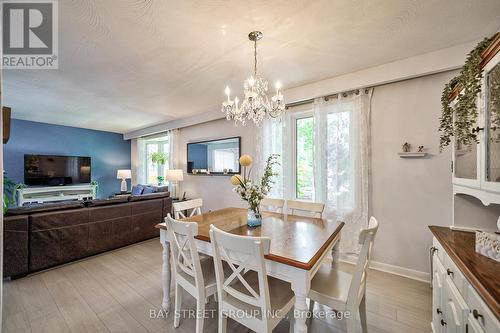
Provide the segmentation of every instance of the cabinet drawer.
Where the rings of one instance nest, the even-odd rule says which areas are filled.
[[[471,320],[479,325],[483,329],[485,333],[496,333],[500,332],[500,324],[494,315],[473,288],[472,286],[468,286],[468,303],[471,312],[470,316],[473,317],[469,320]]]
[[[444,267],[447,275],[454,284],[458,290],[461,294],[461,295],[465,295],[466,293],[466,288],[467,282],[466,284],[465,279],[461,272],[452,260],[446,253],[444,256]]]
[[[442,321],[445,322],[444,313],[443,300],[442,296],[443,292],[443,284],[445,276],[444,268],[440,261],[435,254],[433,257],[433,276],[432,285],[433,283],[432,292],[432,328],[434,333],[439,333],[444,332],[442,324]]]
[[[469,308],[455,286],[451,278],[448,275],[445,280],[445,297],[444,301],[445,307],[444,315],[445,313],[446,331],[448,333],[465,333],[466,329],[467,317],[469,312]]]
[[[433,238],[433,246],[437,249],[435,253],[435,254],[441,262],[442,263],[444,263],[444,258],[445,252],[443,248],[436,238]]]

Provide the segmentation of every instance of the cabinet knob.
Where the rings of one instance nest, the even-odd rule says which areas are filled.
[[[442,318],[440,322],[442,326],[443,326],[447,325],[445,321],[444,321]]]
[[[449,276],[454,274],[454,272],[450,269],[448,268],[446,272],[447,272],[447,276],[448,274]]]
[[[438,307],[436,311],[438,315],[442,314],[442,312]]]
[[[472,312],[474,318],[477,320],[481,317],[482,319],[483,317],[483,315],[479,313],[475,308]]]

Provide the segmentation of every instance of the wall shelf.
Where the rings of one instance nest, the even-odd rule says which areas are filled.
[[[428,154],[425,152],[399,152],[398,155],[402,158],[413,158],[420,157],[424,157]]]

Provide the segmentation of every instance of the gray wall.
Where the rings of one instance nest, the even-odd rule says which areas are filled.
[[[251,126],[234,126],[233,122],[222,119],[180,129],[179,138],[179,147],[180,163],[179,167],[186,172],[187,164],[186,147],[187,143],[192,142],[231,137],[241,136],[241,155],[248,154],[254,156],[254,136],[255,129]],[[237,194],[232,191],[233,187],[230,182],[230,176],[222,176],[190,175],[185,173],[184,181],[180,185],[181,192],[186,191],[186,197],[199,197],[203,198],[205,211],[232,206],[243,207],[243,205]]]
[[[448,72],[376,87],[372,100],[371,129],[372,146],[371,171],[372,175],[371,212],[380,222],[380,227],[375,244],[373,260],[425,272],[429,272],[427,250],[433,241],[427,225],[451,225],[452,213],[451,148],[447,148],[441,155],[439,149],[438,119],[440,115],[440,98],[443,85],[458,73]],[[420,145],[427,147],[428,157],[415,159],[400,158],[397,154],[404,142],[410,142],[414,148]]]
[[[427,225],[451,225],[452,207],[452,192],[450,166],[451,154],[449,149],[439,155],[438,148],[439,136],[437,131],[440,112],[440,97],[443,86],[457,72],[448,72],[375,87],[372,103],[371,126],[372,147],[371,156],[372,177],[371,196],[371,213],[378,218],[381,224],[375,245],[374,260],[384,263],[420,271],[428,272],[427,250],[433,241]],[[235,127],[233,123],[225,120],[218,120],[184,128],[180,132],[180,150],[182,169],[186,168],[185,146],[187,142],[200,140],[234,136],[238,135],[242,137],[242,153],[254,155],[254,127]],[[241,202],[233,191],[228,177],[187,176],[182,185],[188,196],[199,196],[203,198],[205,209],[215,209],[229,206],[241,206]],[[397,154],[406,140],[415,146],[422,145],[427,147],[429,156],[422,159],[402,159]]]

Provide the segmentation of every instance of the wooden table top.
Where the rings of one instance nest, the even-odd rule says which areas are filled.
[[[437,239],[449,256],[478,293],[488,305],[497,318],[500,318],[500,264],[492,259],[475,252],[475,233],[462,231],[452,230],[447,227],[429,226],[430,230]]]
[[[246,226],[247,210],[240,208],[226,208],[184,219],[198,223],[198,234],[195,238],[204,241],[210,242],[209,231],[211,223],[220,229],[233,234],[249,236],[267,237],[271,239],[269,254],[265,256],[267,259],[303,269],[310,270],[321,256],[325,250],[340,232],[345,223],[343,222],[318,218],[304,217],[268,212],[263,212],[262,227],[250,228]],[[162,229],[166,229],[165,223],[160,223],[156,227]]]

